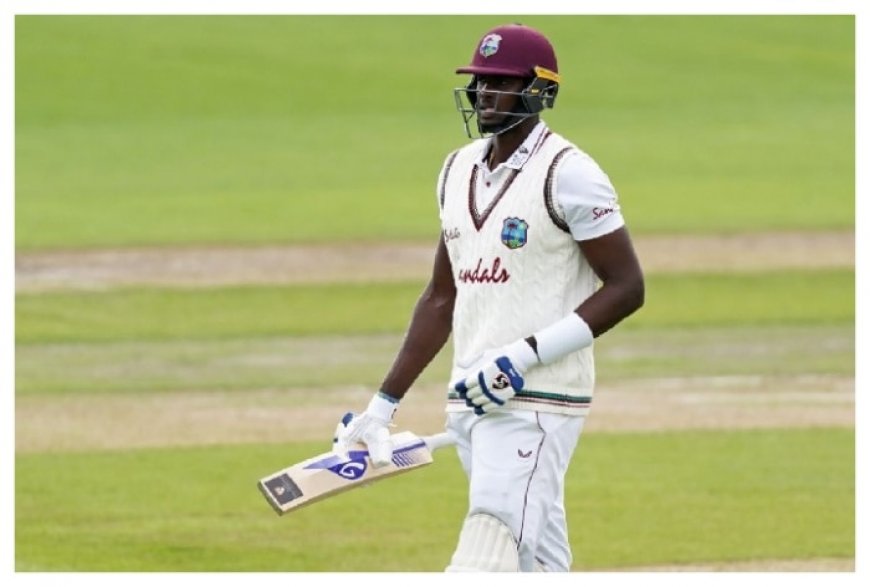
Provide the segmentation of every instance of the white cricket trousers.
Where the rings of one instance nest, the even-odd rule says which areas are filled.
[[[470,482],[468,515],[486,513],[498,518],[511,530],[517,543],[521,571],[534,571],[536,561],[547,571],[569,571],[572,563],[564,504],[564,486],[565,474],[582,431],[585,417],[520,410],[500,410],[479,417],[471,411],[447,413],[447,428],[456,438],[458,455]]]

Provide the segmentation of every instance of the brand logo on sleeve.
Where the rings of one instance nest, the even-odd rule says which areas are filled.
[[[593,210],[593,220],[597,220],[614,212],[614,207],[602,208],[595,207]]]

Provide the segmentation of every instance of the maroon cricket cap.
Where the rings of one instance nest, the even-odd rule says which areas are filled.
[[[482,75],[500,75],[522,77],[535,77],[535,67],[543,68],[554,74],[558,74],[558,67],[554,49],[545,36],[530,27],[518,24],[509,24],[494,28],[485,34],[476,46],[470,65],[458,68],[455,72]]]

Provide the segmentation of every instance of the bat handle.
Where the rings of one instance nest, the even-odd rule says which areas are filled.
[[[422,439],[430,450],[434,451],[441,448],[455,444],[455,441],[451,435],[446,432],[424,437]]]

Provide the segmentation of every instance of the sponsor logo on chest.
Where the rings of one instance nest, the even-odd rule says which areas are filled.
[[[502,257],[497,255],[489,260],[482,256],[478,257],[476,263],[472,266],[459,268],[456,278],[458,282],[465,284],[498,284],[507,283],[511,278],[510,273],[503,263]],[[508,217],[503,220],[501,231],[497,234],[502,244],[510,250],[515,250],[523,247],[528,243],[529,223],[519,217]],[[460,239],[460,233],[458,228],[449,228],[444,230],[444,243]],[[489,239],[494,238],[493,231],[485,234],[475,234],[478,238]],[[451,246],[459,246],[460,251],[464,246],[459,244]]]
[[[454,228],[444,229],[444,239],[445,243],[449,242],[452,240],[458,239],[461,236],[459,228],[453,227]]]
[[[484,266],[484,261],[481,257],[473,269],[468,268],[459,270],[457,280],[462,283],[482,284],[497,283],[505,283],[510,280],[510,275],[506,268],[501,266],[502,261],[500,257],[496,257],[490,264]]]

